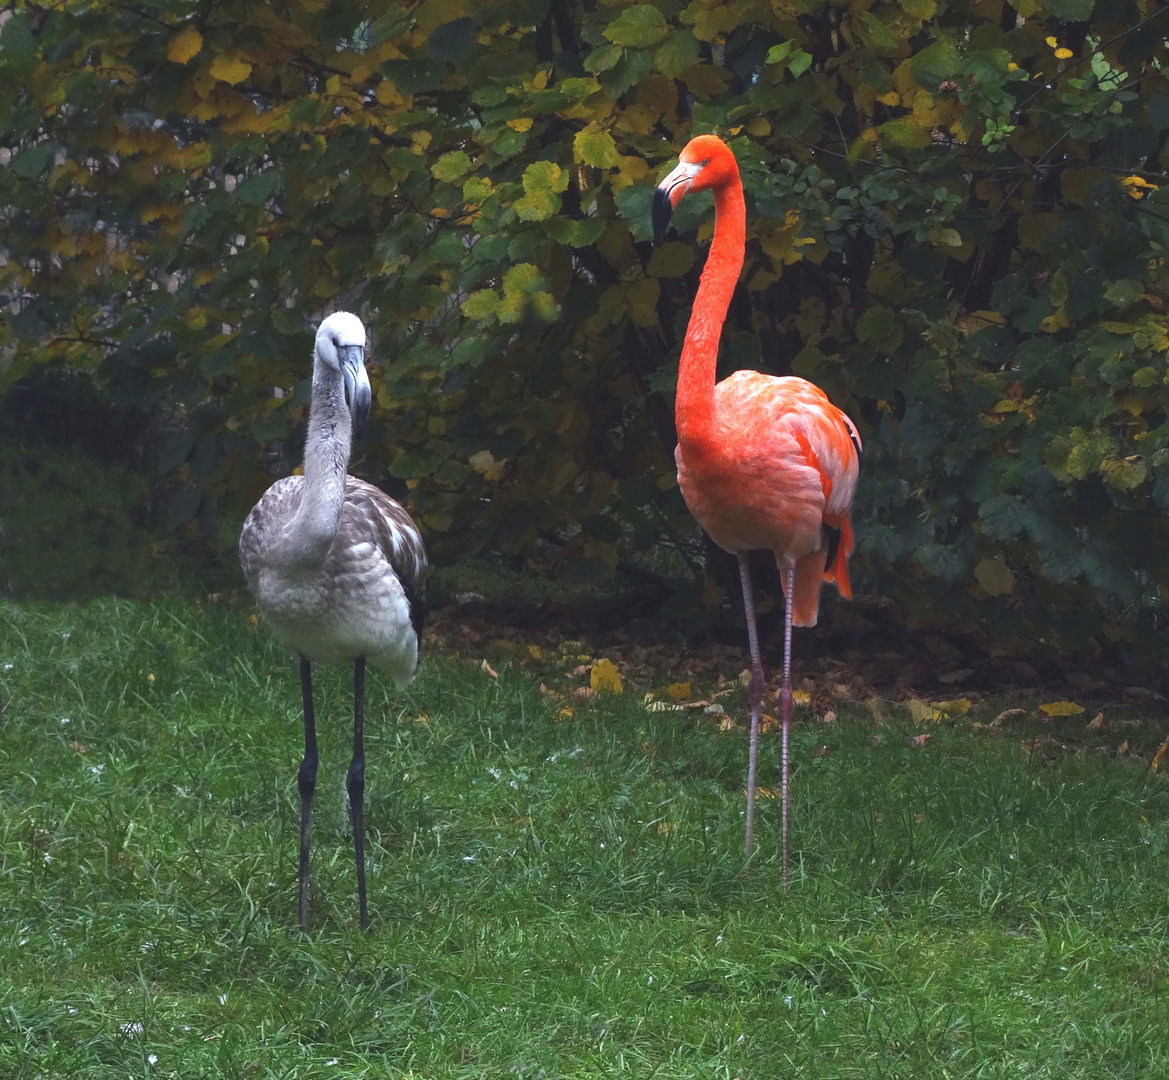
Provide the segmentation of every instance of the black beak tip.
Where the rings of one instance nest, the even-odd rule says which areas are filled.
[[[371,404],[371,397],[359,392],[351,408],[352,426],[352,436],[354,440],[358,437],[365,425],[369,415]]]
[[[660,187],[655,190],[652,206],[653,243],[658,246],[664,238],[673,210],[669,191]]]

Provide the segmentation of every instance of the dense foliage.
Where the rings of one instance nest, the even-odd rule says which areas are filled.
[[[8,317],[3,326],[0,384],[52,362],[93,370],[113,401],[171,409],[176,420],[157,463],[175,482],[169,523],[208,522],[215,504],[237,514],[265,482],[258,446],[292,435],[304,419],[311,324],[331,304],[360,309],[375,332],[377,419],[361,468],[397,478],[438,551],[530,552],[541,537],[557,544],[557,567],[597,576],[669,545],[693,566],[702,552],[673,482],[672,389],[680,343],[711,223],[709,203],[682,204],[675,238],[654,251],[647,241],[651,188],[690,134],[719,131],[738,154],[748,195],[748,256],[724,338],[723,372],[747,366],[814,379],[857,420],[868,445],[856,510],[861,584],[901,596],[916,615],[981,613],[1000,642],[1022,635],[1064,644],[1128,642],[1160,612],[1169,566],[1161,551],[1169,499],[1169,424],[1166,417],[1166,202],[1158,186],[1169,116],[1165,7],[1128,0],[668,1],[650,4],[590,0],[226,3],[143,0],[136,4],[17,5],[0,33],[0,200]]]

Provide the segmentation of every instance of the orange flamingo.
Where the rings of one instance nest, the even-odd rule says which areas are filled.
[[[780,699],[782,723],[782,880],[785,891],[788,883],[788,788],[792,626],[815,626],[822,580],[833,582],[842,596],[852,596],[846,565],[854,544],[849,512],[859,473],[861,441],[854,423],[815,385],[798,377],[775,377],[741,370],[715,385],[719,337],[745,256],[745,203],[737,162],[727,145],[714,135],[695,137],[682,151],[678,165],[657,187],[653,207],[654,240],[660,243],[672,212],[685,194],[711,189],[715,199],[715,231],[690,318],[681,355],[676,397],[678,483],[692,515],[720,548],[738,556],[752,668],[749,695],[751,717],[745,848],[748,860],[753,850],[755,782],[760,705],[764,686],[747,553],[753,549],[773,550],[780,568],[785,601],[784,676]]]

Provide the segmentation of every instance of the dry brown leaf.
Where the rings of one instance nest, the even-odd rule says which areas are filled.
[[[1127,739],[1118,747],[1117,756],[1128,756],[1130,752],[1130,744]]]
[[[761,713],[759,725],[759,733],[764,734],[779,723],[775,717],[765,713]]]
[[[68,744],[69,748],[79,753],[83,754],[87,753],[88,747],[82,743],[74,741]]]
[[[483,672],[493,678],[497,678],[498,674],[491,666],[486,659],[483,659],[480,667]]]
[[[586,700],[595,695],[596,691],[591,688],[593,687],[577,687],[572,694],[572,698],[578,700]]]
[[[928,742],[931,737],[931,733],[923,733],[912,737],[909,741],[909,745],[913,748],[921,748]]]
[[[991,728],[1000,728],[1010,721],[1023,718],[1027,715],[1027,710],[1018,707],[1005,709],[997,715],[991,723]]]
[[[1104,716],[1103,712],[1098,712],[1096,715],[1087,725],[1090,730],[1099,731],[1103,729],[1105,725]]]
[[[837,718],[837,713],[833,709],[828,709],[824,714],[822,718],[822,722],[830,724],[834,722]]]

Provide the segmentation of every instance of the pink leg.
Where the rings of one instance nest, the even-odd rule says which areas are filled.
[[[788,801],[789,779],[789,727],[793,701],[791,685],[791,650],[793,607],[793,569],[789,567],[782,570],[785,599],[784,675],[780,697],[782,728],[782,779],[781,783],[782,873],[782,885],[785,892],[788,888]]]
[[[747,790],[745,857],[749,860],[753,850],[754,814],[758,736],[761,700],[764,687],[764,674],[759,651],[752,587],[747,552],[739,553],[739,562],[744,601],[752,675],[748,688],[751,718],[749,752],[749,766]]]

